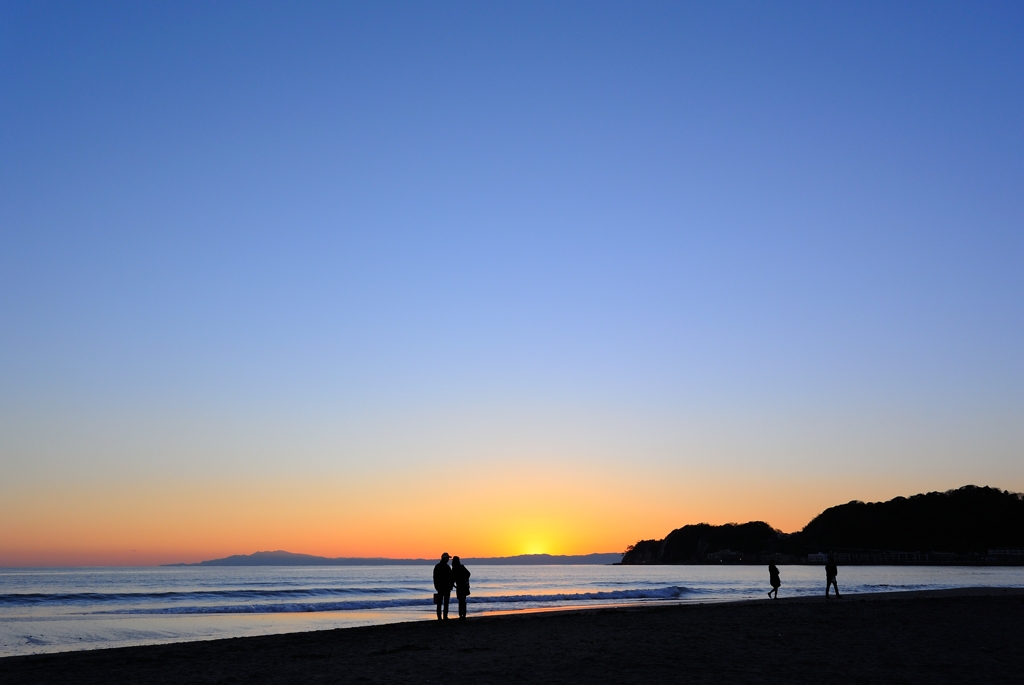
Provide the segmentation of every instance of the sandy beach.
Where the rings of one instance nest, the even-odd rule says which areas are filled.
[[[855,595],[827,603],[821,598],[710,604],[631,607],[479,617],[462,622],[419,622],[304,633],[0,659],[0,683],[424,683],[428,682],[539,683],[615,682],[620,683],[736,682],[767,683],[876,682],[945,683],[1016,681],[1024,672],[1024,589],[965,589],[961,590]]]

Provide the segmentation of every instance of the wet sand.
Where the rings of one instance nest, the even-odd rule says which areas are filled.
[[[822,598],[692,605],[666,605],[480,617],[461,622],[418,622],[305,633],[0,659],[0,683],[479,683],[892,683],[1024,682],[1024,590],[967,589],[849,596],[826,603]]]

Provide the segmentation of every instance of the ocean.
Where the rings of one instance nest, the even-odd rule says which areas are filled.
[[[257,635],[434,619],[430,565],[418,566],[315,567],[0,568],[0,656],[5,656]],[[470,615],[626,604],[712,602],[766,597],[769,585],[765,566],[496,566],[480,565],[469,567],[473,574],[469,610]],[[840,567],[839,586],[843,594],[983,586],[1024,587],[1023,567],[852,566]],[[780,566],[782,581],[780,597],[822,594],[825,586],[822,566]],[[453,596],[452,615],[457,614]]]

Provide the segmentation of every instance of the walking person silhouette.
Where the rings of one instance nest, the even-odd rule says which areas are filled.
[[[829,591],[832,586],[835,590],[835,598],[840,598],[837,581],[837,577],[838,573],[834,555],[835,554],[830,552],[828,558],[825,568],[826,572],[826,599],[829,599]]]
[[[471,575],[470,571],[462,564],[459,556],[452,557],[452,571],[458,603],[459,620],[465,620],[466,616],[466,598],[470,593],[469,579]]]
[[[772,588],[767,594],[770,597],[777,599],[778,590],[781,584],[779,571],[774,563],[769,563],[768,569],[770,578],[770,584]]]
[[[434,566],[433,573],[433,581],[436,592],[434,596],[434,600],[437,608],[437,619],[441,621],[443,612],[443,620],[447,620],[450,600],[450,595],[455,582],[452,570],[448,565],[449,554],[446,552],[441,555],[440,561]]]

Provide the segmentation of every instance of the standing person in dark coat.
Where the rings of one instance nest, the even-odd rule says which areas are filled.
[[[773,589],[768,592],[768,596],[777,599],[778,590],[781,584],[779,571],[774,563],[769,563],[768,567],[770,578],[770,584]]]
[[[447,620],[450,600],[450,595],[455,582],[452,570],[448,564],[449,555],[446,551],[442,555],[438,564],[436,564],[433,570],[433,581],[436,592],[434,599],[437,607],[437,616],[438,620],[442,620],[442,608],[443,610],[443,620]]]
[[[459,616],[459,620],[464,620],[466,617],[466,598],[470,593],[469,579],[471,575],[469,571],[461,562],[459,557],[455,556],[452,560],[452,572],[455,584],[458,603]]]
[[[840,598],[837,582],[837,576],[838,572],[835,560],[834,553],[830,553],[825,567],[826,573],[826,599],[828,599],[830,587],[835,587],[835,595],[837,599]]]

